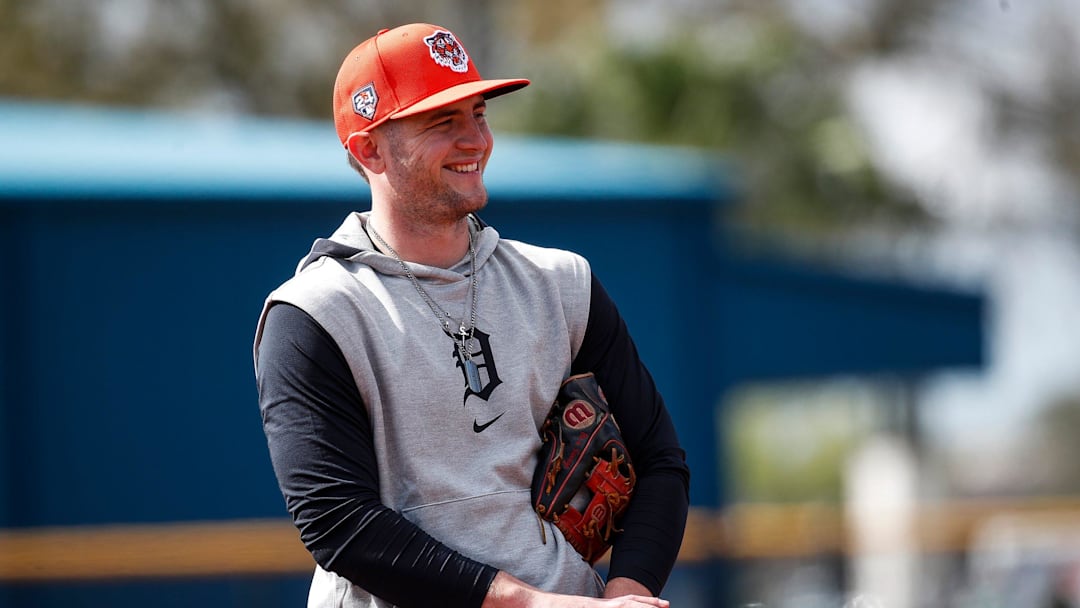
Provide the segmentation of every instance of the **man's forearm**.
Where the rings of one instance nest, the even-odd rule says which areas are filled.
[[[608,581],[604,593],[604,598],[614,598],[628,595],[651,596],[652,594],[648,588],[639,582],[627,577],[616,577]]]
[[[627,578],[618,578],[610,580],[604,599],[556,594],[542,591],[525,583],[501,570],[492,582],[482,608],[669,608],[670,604],[667,600],[653,597],[643,585]]]

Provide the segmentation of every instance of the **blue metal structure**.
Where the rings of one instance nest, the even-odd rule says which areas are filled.
[[[206,118],[120,110],[0,102],[0,273],[0,528],[285,517],[260,428],[250,350],[256,318],[266,293],[285,279],[314,238],[330,233],[349,210],[367,208],[367,186],[348,168],[330,122]],[[723,469],[717,462],[715,409],[726,390],[750,379],[878,372],[922,373],[945,366],[981,366],[983,297],[880,282],[740,255],[727,245],[719,212],[738,195],[731,176],[717,159],[691,150],[498,136],[487,179],[492,201],[482,216],[505,236],[575,250],[587,256],[617,302],[671,409],[694,471],[692,504],[715,507],[724,501]],[[0,587],[0,605],[65,605],[74,597],[93,597],[92,605],[286,606],[301,603],[308,577],[290,579],[77,583]]]

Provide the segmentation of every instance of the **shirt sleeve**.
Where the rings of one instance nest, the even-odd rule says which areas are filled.
[[[597,278],[593,276],[587,329],[579,352],[572,364],[572,373],[593,372],[604,391],[625,440],[637,477],[633,498],[619,525],[623,531],[615,538],[608,573],[609,578],[627,577],[642,583],[655,594],[659,594],[674,566],[683,537],[689,505],[689,469],[670,416],[650,374],[640,359],[635,345],[617,308]]]
[[[379,501],[379,477],[370,420],[339,346],[317,322],[297,307],[279,302],[268,310],[258,351],[257,379],[260,409],[272,464],[287,507],[300,531],[300,538],[321,567],[342,576],[374,595],[402,607],[447,605],[480,607],[498,570],[456,553]]]

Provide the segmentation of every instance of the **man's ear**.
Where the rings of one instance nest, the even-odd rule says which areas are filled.
[[[382,173],[385,168],[385,160],[375,140],[370,132],[354,132],[346,141],[346,148],[368,173],[377,174]]]

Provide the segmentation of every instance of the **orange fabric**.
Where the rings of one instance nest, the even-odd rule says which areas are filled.
[[[527,79],[483,80],[462,44],[449,30],[435,25],[418,23],[383,30],[354,48],[344,59],[335,82],[333,103],[336,132],[344,146],[352,133],[368,131],[388,120],[417,114],[447,105],[477,94],[490,98],[517,90],[529,84]]]

